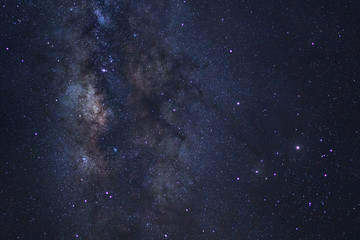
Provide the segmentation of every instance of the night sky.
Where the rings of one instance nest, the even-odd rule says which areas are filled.
[[[266,1],[120,0],[78,1],[2,0],[0,7],[0,239],[141,239],[235,240],[253,239],[360,239],[360,3],[356,1]]]

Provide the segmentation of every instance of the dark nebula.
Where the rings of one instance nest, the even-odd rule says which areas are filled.
[[[359,115],[359,3],[352,1],[333,2],[199,1],[152,0],[8,1],[1,2],[0,124],[2,132],[0,139],[0,239],[254,239],[358,239],[360,235]]]

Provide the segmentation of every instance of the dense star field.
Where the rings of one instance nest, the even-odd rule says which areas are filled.
[[[0,239],[175,239],[234,240],[253,239],[360,239],[360,61],[360,5],[358,1],[252,1],[126,0],[74,1],[6,0],[0,2],[0,229]]]

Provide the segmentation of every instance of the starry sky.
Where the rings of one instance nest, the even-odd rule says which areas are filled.
[[[360,233],[360,101],[360,33],[360,5],[358,1],[259,1],[125,0],[39,1],[4,0],[0,5],[0,239],[205,239],[359,239]]]

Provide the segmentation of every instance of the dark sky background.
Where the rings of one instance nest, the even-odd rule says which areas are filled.
[[[0,3],[0,239],[283,239],[359,239],[360,235],[360,113],[360,58],[360,5],[358,1],[209,1],[146,0],[56,1],[5,1]]]

